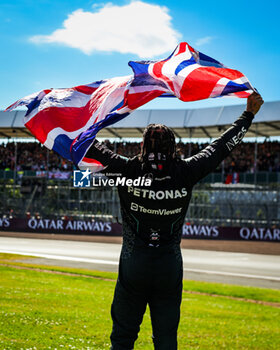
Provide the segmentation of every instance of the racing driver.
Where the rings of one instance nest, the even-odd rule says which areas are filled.
[[[106,168],[101,171],[111,177],[118,176],[134,179],[141,177],[149,178],[151,182],[150,186],[118,186],[123,227],[123,244],[120,258],[118,279],[116,285],[111,311],[113,326],[111,337],[111,350],[129,350],[133,349],[147,305],[149,305],[153,332],[153,341],[155,350],[177,350],[177,331],[179,323],[183,272],[180,246],[182,227],[190,200],[193,186],[210,172],[214,171],[217,167],[241,141],[250,126],[253,119],[263,103],[262,97],[255,92],[247,98],[247,108],[239,118],[217,139],[204,149],[192,157],[185,159],[180,159],[176,153],[175,137],[170,128],[161,124],[149,124],[144,131],[141,154],[132,158],[125,158],[114,153],[103,144],[95,141],[86,156],[98,160]]]

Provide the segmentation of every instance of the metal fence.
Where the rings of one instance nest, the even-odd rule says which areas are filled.
[[[279,225],[280,221],[280,189],[254,188],[246,188],[239,187],[237,188],[233,187],[225,189],[226,187],[194,190],[189,209],[186,218],[191,222],[203,224],[208,224],[222,226],[270,226]]]
[[[120,209],[117,189],[109,187],[74,188],[71,181],[38,179],[20,184],[16,184],[11,180],[1,180],[0,187],[0,216],[24,217],[31,216],[45,218],[60,218],[65,217],[80,218],[99,218],[120,221]],[[277,226],[280,222],[280,190],[279,186],[271,187],[241,186],[235,186],[200,184],[195,188],[186,218],[186,222],[202,224],[225,226]]]

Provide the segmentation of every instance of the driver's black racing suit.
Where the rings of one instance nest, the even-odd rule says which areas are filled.
[[[100,161],[106,168],[103,172],[111,177],[117,174],[128,179],[134,179],[144,176],[152,177],[151,187],[131,186],[118,186],[120,200],[123,226],[123,244],[120,259],[118,280],[116,286],[111,312],[113,321],[113,330],[111,336],[112,350],[128,350],[133,348],[147,303],[150,309],[153,332],[154,349],[169,350],[177,349],[177,330],[179,322],[182,287],[182,260],[180,246],[182,227],[190,200],[193,186],[210,172],[215,170],[219,163],[227,157],[232,150],[242,139],[251,124],[254,114],[245,111],[223,135],[197,154],[184,160],[176,159],[171,161],[161,175],[151,169],[147,173],[147,169],[137,156],[133,158],[125,158],[114,153],[104,145],[96,141],[87,153],[87,157]]]

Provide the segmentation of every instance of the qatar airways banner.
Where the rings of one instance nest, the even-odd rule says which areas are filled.
[[[82,220],[43,219],[38,219],[32,218],[28,219],[12,218],[0,218],[0,231],[10,231],[29,232],[48,233],[67,234],[90,235],[117,236],[121,236],[122,232],[122,226],[118,223],[113,223],[109,221],[94,220],[90,221]],[[185,224],[182,229],[182,239],[197,239],[220,240],[234,240],[259,241],[280,242],[280,228],[258,227],[224,227],[205,225]]]
[[[194,239],[227,240],[234,240],[257,241],[261,241],[280,242],[280,228],[256,227],[224,227],[205,225],[189,225],[185,224],[182,229],[182,237],[185,238]]]
[[[68,234],[95,235],[120,236],[122,231],[120,224],[106,221],[96,220],[89,221],[81,220],[73,220],[51,219],[38,219],[32,218],[28,219],[14,218],[0,218],[0,231],[17,231],[45,233]]]

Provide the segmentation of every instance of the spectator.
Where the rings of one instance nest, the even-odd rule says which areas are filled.
[[[17,171],[25,170],[42,171],[71,171],[75,168],[73,164],[67,160],[62,158],[53,151],[49,151],[49,158],[47,155],[47,149],[37,142],[21,143],[17,142]],[[244,142],[227,157],[224,162],[224,171],[226,174],[236,172],[254,172],[255,152],[255,144]],[[266,141],[257,145],[258,146],[257,171],[263,171],[276,172],[280,171],[280,142],[276,141]],[[111,142],[106,139],[106,144],[108,148],[117,153],[127,157],[132,157],[140,153],[141,146],[139,142]],[[14,170],[15,164],[15,143],[9,143],[0,145],[0,170]],[[207,146],[207,143],[200,144],[196,143],[187,143],[179,142],[177,145],[181,157],[184,158],[195,154]],[[215,171],[221,173],[221,166]]]

